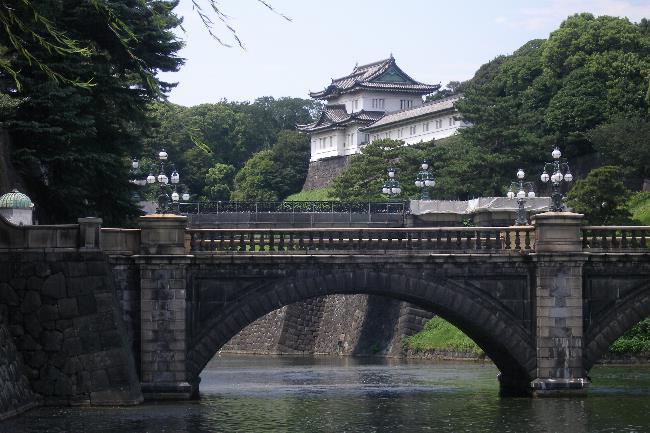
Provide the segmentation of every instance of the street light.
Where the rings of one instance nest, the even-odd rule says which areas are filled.
[[[428,170],[429,166],[426,160],[424,160],[421,165],[421,170],[417,173],[415,182],[415,186],[421,189],[420,200],[429,200],[430,198],[428,191],[428,188],[435,186],[435,179],[432,174]]]
[[[387,172],[389,178],[385,182],[382,188],[382,193],[387,194],[391,199],[395,195],[401,194],[401,188],[399,182],[395,178],[395,168],[389,168]]]
[[[532,182],[524,182],[525,172],[520,168],[516,173],[518,181],[512,181],[506,196],[510,199],[516,198],[518,206],[517,215],[515,221],[515,225],[526,225],[528,222],[526,217],[525,206],[526,198],[535,198],[534,185]]]
[[[562,154],[558,147],[555,147],[551,155],[555,159],[551,162],[548,162],[544,164],[543,172],[540,177],[541,181],[545,183],[551,181],[553,190],[552,195],[552,202],[550,208],[551,211],[556,212],[562,212],[564,208],[562,201],[563,196],[561,192],[561,182],[564,181],[568,183],[573,181],[573,176],[570,171],[570,168],[566,159],[562,160],[560,159]]]
[[[165,162],[168,158],[168,154],[163,148],[157,155],[160,162],[160,171],[158,175],[154,175],[152,171],[145,179],[134,179],[130,181],[139,186],[155,184],[157,181],[159,186],[157,213],[168,213],[172,211],[174,205],[178,205],[181,198],[185,201],[190,200],[190,194],[186,191],[181,194],[177,191],[180,181],[180,175],[172,163],[171,165],[171,173],[167,177],[167,169]],[[139,162],[135,157],[132,161],[133,174],[139,167]],[[168,187],[170,183],[173,188],[170,195]]]

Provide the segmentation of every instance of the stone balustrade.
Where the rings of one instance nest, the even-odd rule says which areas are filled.
[[[340,251],[348,253],[352,250],[368,253],[383,253],[401,251],[415,252],[420,251],[433,252],[488,252],[533,251],[532,234],[535,228],[531,226],[516,226],[514,227],[447,227],[425,228],[321,229],[277,229],[255,230],[227,229],[196,229],[187,231],[191,237],[190,246],[190,253],[241,253],[245,254],[268,253],[294,253],[301,252],[311,254],[321,252],[330,253]]]

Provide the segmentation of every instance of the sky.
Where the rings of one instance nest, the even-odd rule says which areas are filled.
[[[161,79],[179,84],[168,96],[171,102],[187,106],[218,102],[224,99],[235,101],[251,101],[261,96],[309,98],[308,92],[323,89],[335,78],[349,74],[355,66],[387,58],[392,54],[400,67],[415,80],[430,84],[442,84],[469,79],[480,66],[501,54],[509,54],[531,39],[546,38],[568,16],[579,12],[626,17],[635,23],[650,16],[650,0],[336,0],[266,0],[274,9],[291,18],[291,23],[265,7],[257,0],[221,0],[217,2],[242,41],[246,49],[238,47],[224,26],[214,25],[214,33],[233,44],[232,48],[224,47],[211,38],[192,6],[191,0],[181,0],[175,12],[184,17],[183,31],[177,33],[187,43],[179,55],[187,60],[179,72],[161,74]],[[207,12],[210,0],[196,0]]]

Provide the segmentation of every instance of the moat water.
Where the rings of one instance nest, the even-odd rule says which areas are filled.
[[[650,366],[596,366],[591,373],[593,382],[587,397],[535,399],[523,398],[502,398],[498,397],[497,370],[491,364],[405,360],[330,358],[224,356],[215,358],[202,373],[201,400],[185,402],[149,403],[136,407],[70,408],[38,408],[19,417],[0,423],[0,432],[15,433],[40,432],[183,433],[226,432],[499,432],[650,432]]]

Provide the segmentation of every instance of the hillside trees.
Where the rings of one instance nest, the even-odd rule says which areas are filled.
[[[501,56],[481,67],[473,79],[466,85],[464,99],[457,104],[464,118],[474,125],[460,134],[470,143],[495,157],[489,168],[496,173],[492,190],[496,192],[500,186],[507,184],[517,168],[521,167],[530,173],[537,173],[554,145],[559,145],[566,156],[572,159],[607,147],[600,138],[605,132],[589,133],[603,124],[614,123],[612,128],[621,131],[616,119],[635,118],[641,123],[647,121],[648,106],[647,91],[650,84],[650,37],[640,26],[623,19],[605,16],[596,18],[589,14],[579,14],[567,18],[558,29],[550,34],[548,40],[534,40],[525,44],[510,56]],[[617,163],[613,151],[604,152],[606,163]],[[485,188],[471,185],[471,189],[478,191]]]
[[[226,200],[226,190],[235,191],[234,176],[226,176],[217,181],[214,174],[223,172],[223,165],[231,166],[236,172],[242,169],[257,151],[273,149],[273,160],[285,159],[281,164],[286,180],[266,185],[274,185],[272,192],[266,191],[259,196],[283,198],[300,189],[305,178],[309,159],[309,143],[307,137],[290,130],[297,123],[310,123],[314,105],[312,101],[295,98],[282,98],[262,97],[251,103],[241,103],[224,101],[216,104],[204,104],[189,108],[167,103],[156,103],[150,115],[157,126],[145,140],[145,155],[154,155],[161,148],[165,148],[183,177],[182,182],[186,184],[195,198],[206,200],[211,199]],[[215,185],[220,185],[219,193],[215,195]],[[249,193],[240,193],[239,197],[249,197]],[[258,163],[252,162],[253,167],[259,167]],[[208,175],[213,167],[217,170]]]
[[[173,86],[156,78],[157,71],[176,71],[183,62],[176,54],[182,44],[171,31],[180,24],[180,20],[172,11],[177,2],[114,0],[102,2],[112,9],[116,19],[128,26],[137,37],[130,41],[128,51],[110,26],[106,26],[106,17],[89,2],[79,0],[53,1],[38,1],[39,8],[47,11],[48,18],[60,28],[65,28],[66,36],[89,48],[89,54],[49,50],[27,34],[14,33],[21,37],[26,48],[53,70],[82,82],[92,82],[93,86],[83,87],[63,81],[52,80],[47,72],[32,65],[29,60],[15,52],[6,32],[0,33],[0,45],[7,47],[6,56],[16,70],[20,70],[20,89],[11,73],[0,72],[1,92],[20,103],[4,122],[14,141],[13,162],[25,180],[28,192],[37,204],[40,222],[71,222],[81,215],[98,214],[109,224],[115,224],[138,212],[131,199],[132,190],[128,182],[128,167],[123,161],[124,156],[137,153],[140,145],[140,130],[148,123],[145,114],[148,103],[157,99]]]
[[[285,130],[279,133],[277,142],[270,148],[261,150],[253,155],[236,175],[234,181],[234,190],[230,198],[236,201],[277,201],[301,190],[307,173],[310,149],[310,142],[308,137],[297,132]]]

